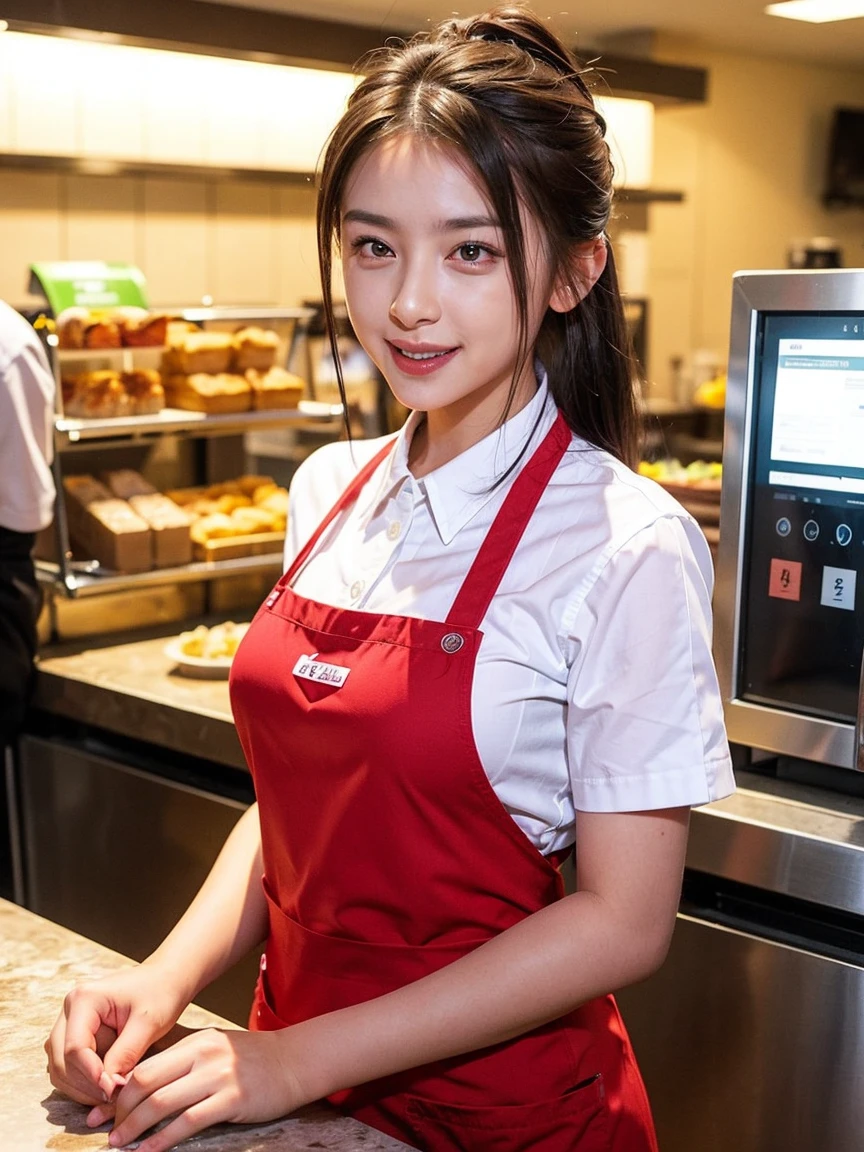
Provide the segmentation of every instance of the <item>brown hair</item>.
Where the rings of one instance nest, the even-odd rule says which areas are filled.
[[[375,51],[360,66],[365,75],[351,97],[346,111],[329,140],[323,163],[318,204],[318,240],[325,311],[341,388],[341,371],[336,346],[331,283],[333,243],[339,241],[341,207],[347,180],[360,156],[386,138],[406,133],[455,146],[477,174],[503,230],[520,323],[520,361],[513,380],[532,351],[527,345],[527,273],[519,206],[520,198],[540,224],[554,276],[579,286],[570,259],[574,246],[603,235],[612,207],[612,168],[604,125],[576,59],[549,29],[525,8],[508,5],[470,19],[446,22],[404,44]],[[635,395],[636,374],[611,249],[605,269],[592,290],[569,312],[546,311],[535,348],[547,371],[551,393],[573,431],[632,466],[637,459],[639,423]]]

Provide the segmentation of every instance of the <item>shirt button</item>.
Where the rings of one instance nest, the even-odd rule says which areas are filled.
[[[351,586],[349,591],[351,599],[354,600],[358,599],[361,595],[365,588],[365,582],[362,580],[356,580]]]
[[[395,520],[389,524],[387,531],[387,536],[389,540],[394,541],[399,538],[401,531],[401,521]]]

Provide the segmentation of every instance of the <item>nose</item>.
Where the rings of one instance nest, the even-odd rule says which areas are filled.
[[[434,322],[440,318],[441,310],[437,283],[434,269],[423,261],[407,266],[396,286],[396,291],[389,310],[391,319],[402,328],[409,329]]]

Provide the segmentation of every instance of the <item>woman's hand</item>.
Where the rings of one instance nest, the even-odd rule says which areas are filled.
[[[184,994],[163,970],[144,965],[78,985],[66,996],[62,1010],[45,1044],[51,1081],[56,1089],[80,1103],[99,1104],[108,1101],[148,1049],[169,1032],[186,1005]]]
[[[112,1105],[100,1106],[91,1113],[91,1122],[102,1123],[114,1111],[115,1123],[109,1138],[110,1145],[119,1147],[139,1138],[146,1130],[173,1117],[168,1124],[139,1144],[139,1152],[163,1152],[184,1139],[218,1122],[248,1123],[276,1119],[310,1102],[287,1058],[284,1032],[253,1032],[205,1029],[191,1033],[163,1052],[143,1060],[128,1077]]]

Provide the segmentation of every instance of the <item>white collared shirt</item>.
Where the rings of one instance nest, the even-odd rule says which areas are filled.
[[[47,526],[52,520],[55,489],[50,465],[53,455],[54,378],[38,336],[28,322],[10,306],[0,300],[0,526],[21,533],[33,533]]]
[[[475,743],[497,797],[529,838],[544,854],[574,842],[576,811],[632,811],[701,804],[731,793],[734,783],[711,650],[710,600],[713,577],[709,549],[696,523],[661,487],[575,436],[536,509],[483,622],[471,703]],[[292,583],[299,594],[340,608],[443,620],[513,480],[491,487],[532,436],[515,476],[554,422],[556,411],[544,379],[532,401],[499,429],[451,461],[417,481],[408,470],[408,446],[420,418],[415,412],[394,439],[394,450],[374,472],[354,505],[338,516]],[[291,485],[286,567],[357,473],[386,441],[378,439],[326,445],[301,464]]]

